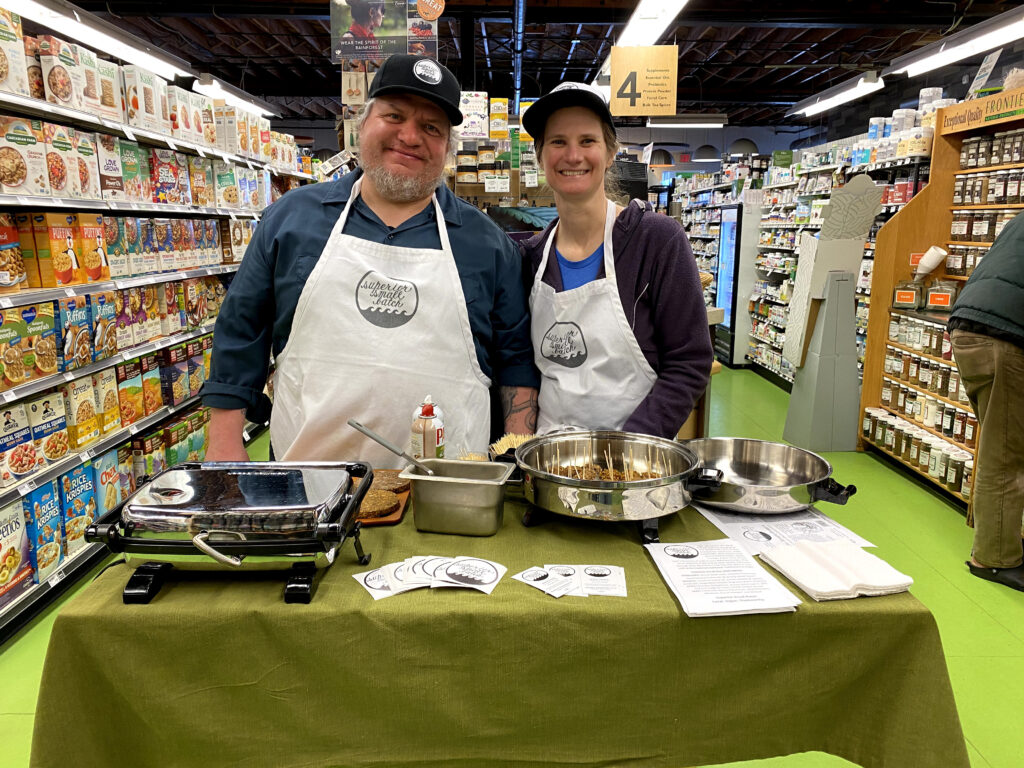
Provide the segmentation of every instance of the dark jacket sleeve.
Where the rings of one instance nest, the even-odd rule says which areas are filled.
[[[210,378],[204,383],[201,393],[205,406],[224,409],[246,409],[249,420],[261,423],[269,418],[271,403],[263,391],[268,374],[274,316],[273,269],[275,255],[270,244],[272,227],[266,216],[257,229],[226,295],[215,325]]]
[[[512,386],[539,387],[540,377],[533,360],[528,294],[523,281],[523,266],[518,246],[506,235],[500,234],[501,242],[497,256],[497,271],[492,319],[495,348],[494,382],[500,386]]]
[[[623,306],[633,326],[643,321],[640,314],[649,315],[657,358],[657,378],[651,391],[625,422],[624,430],[673,438],[706,388],[713,359],[713,350],[697,266],[683,229],[674,221],[654,212],[646,212],[640,226],[625,248],[630,257],[641,259],[635,290],[635,307]],[[641,253],[631,253],[635,247]]]

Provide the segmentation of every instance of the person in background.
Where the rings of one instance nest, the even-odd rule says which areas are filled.
[[[1024,556],[1021,534],[1024,511],[1024,390],[1020,389],[1024,376],[1024,216],[1018,216],[1005,227],[958,294],[948,322],[955,361],[979,425],[980,434],[977,446],[971,501],[974,529],[972,556],[967,565],[971,574],[1024,592]]]
[[[618,148],[612,117],[602,94],[589,85],[564,82],[531,106],[522,116],[523,127],[535,138],[537,154],[555,198],[558,219],[522,246],[528,269],[533,278],[530,300],[535,361],[541,373],[538,431],[543,433],[566,426],[633,431],[673,439],[707,386],[713,355],[704,301],[696,264],[683,229],[677,221],[655,213],[648,202],[634,200],[623,207],[609,200],[606,178]]]
[[[271,353],[276,359],[271,437],[275,457],[287,460],[365,460],[378,468],[399,466],[401,460],[345,423],[353,417],[395,443],[406,444],[414,410],[428,393],[445,411],[446,444],[485,454],[490,439],[490,384],[498,385],[506,430],[532,434],[538,379],[532,360],[526,298],[521,279],[521,259],[515,245],[490,219],[456,196],[442,183],[446,159],[453,154],[452,126],[461,122],[459,85],[452,73],[432,59],[395,54],[381,66],[359,120],[360,168],[335,182],[312,184],[290,192],[265,211],[216,320],[211,374],[201,393],[212,414],[208,460],[246,460],[241,434],[245,415],[260,424],[270,416],[270,402],[263,393]]]
[[[376,40],[374,33],[382,25],[384,13],[384,2],[368,2],[364,0],[347,0],[347,5],[351,8],[352,18],[352,23],[347,31],[342,35],[342,39]]]
[[[335,128],[337,136],[338,147],[339,151],[345,150],[345,124],[344,115],[337,115],[335,122]]]

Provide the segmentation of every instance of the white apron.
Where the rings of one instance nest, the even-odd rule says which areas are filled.
[[[539,398],[538,432],[542,434],[568,425],[592,429],[621,429],[626,420],[650,391],[657,377],[644,356],[630,326],[620,300],[615,274],[612,234],[615,217],[615,204],[608,201],[604,232],[604,255],[605,277],[568,291],[557,292],[542,280],[556,236],[557,222],[546,243],[530,296],[531,332],[535,360],[542,377]]]
[[[446,445],[485,454],[490,434],[489,381],[479,366],[462,289],[440,205],[432,195],[442,250],[388,246],[343,234],[343,228],[362,184],[359,179],[300,295],[287,344],[277,360],[270,434],[276,457],[281,460],[364,460],[376,468],[398,468],[407,463],[349,426],[346,420],[354,418],[399,446],[408,447],[413,412],[427,394],[444,410]]]

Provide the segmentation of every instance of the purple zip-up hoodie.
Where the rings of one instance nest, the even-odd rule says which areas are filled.
[[[708,384],[713,356],[712,344],[697,266],[684,231],[677,221],[654,211],[649,203],[634,199],[618,216],[613,227],[612,242],[619,295],[627,318],[644,356],[658,376],[655,384],[624,424],[623,430],[674,438]],[[542,232],[522,244],[528,284],[532,286],[543,255],[544,245],[551,234],[553,223]],[[557,291],[563,290],[560,269],[552,254],[542,279]],[[603,264],[597,276],[602,279],[605,275]]]

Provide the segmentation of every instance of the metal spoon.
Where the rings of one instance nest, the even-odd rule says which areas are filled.
[[[365,435],[381,445],[390,451],[410,462],[427,475],[435,475],[434,471],[420,461],[414,458],[392,443],[377,433],[371,430],[353,419],[349,419],[347,423]]]

